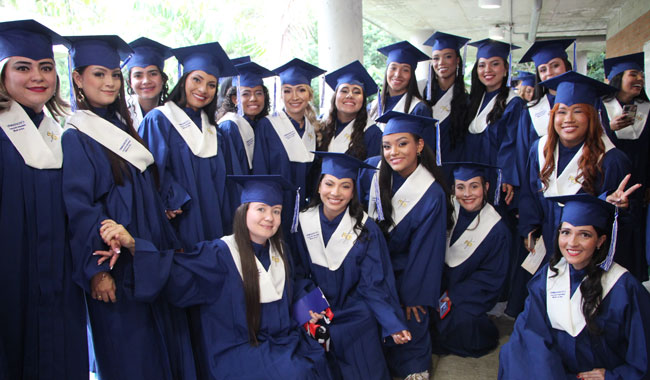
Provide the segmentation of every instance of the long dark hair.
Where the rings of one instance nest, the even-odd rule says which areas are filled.
[[[261,309],[259,285],[259,274],[256,263],[254,250],[250,237],[250,233],[246,223],[246,216],[251,203],[244,203],[237,208],[234,215],[233,226],[234,235],[240,257],[246,309],[246,317],[249,336],[249,342],[253,347],[259,344],[257,337],[260,328],[261,314]],[[286,281],[291,278],[286,255],[283,249],[282,228],[278,228],[277,232],[269,239],[272,247],[276,249],[283,261],[285,269]]]
[[[365,160],[367,156],[366,146],[364,139],[364,131],[367,124],[368,116],[366,108],[366,98],[364,91],[363,98],[363,102],[354,120],[353,129],[350,142],[347,153],[361,160]],[[319,151],[328,151],[330,143],[334,137],[336,129],[337,117],[338,110],[336,107],[336,92],[332,97],[330,111],[327,120],[321,124],[320,132],[321,136],[318,148]]]
[[[466,114],[466,122],[468,126],[476,116],[481,105],[481,101],[486,91],[486,87],[480,80],[478,74],[478,68],[479,62],[477,61],[474,66],[471,73],[471,82],[470,97],[468,111]],[[507,100],[510,89],[507,85],[508,69],[508,65],[505,59],[501,58],[505,67],[505,75],[502,79],[501,85],[499,89],[493,109],[489,113],[487,119],[488,123],[491,124],[499,120],[503,114],[507,105]]]
[[[169,88],[168,81],[169,77],[160,67],[156,66],[158,69],[162,79],[162,87],[161,92],[158,99],[157,105],[159,106],[164,104],[168,97],[169,92]],[[134,95],[135,91],[131,85],[131,73],[132,69],[128,69],[128,76],[126,79],[128,86],[126,90],[129,95]]]
[[[535,83],[533,97],[529,103],[528,107],[532,107],[536,105],[540,102],[542,97],[548,93],[548,89],[545,87],[540,85],[541,79],[539,75],[539,71],[536,67],[535,74],[536,72],[535,79]],[[572,70],[572,65],[570,61],[566,58],[562,58],[563,63],[564,61],[565,68],[567,72]]]
[[[609,249],[610,241],[609,234],[605,242],[598,248],[594,252],[586,267],[586,276],[580,285],[583,300],[581,309],[584,316],[589,333],[599,336],[602,332],[595,320],[600,311],[598,308],[602,300],[602,292],[603,290],[601,281],[604,271],[599,265],[606,257]],[[559,234],[560,228],[555,232],[554,253],[549,262],[549,269],[554,272],[553,278],[559,273],[555,266],[563,258],[559,245]],[[603,229],[593,226],[596,232],[598,238],[607,233]]]
[[[183,74],[169,95],[169,96],[165,102],[169,101],[173,101],[177,105],[182,108],[187,105],[187,100],[185,92],[185,85],[187,78],[191,72]],[[210,103],[202,108],[202,109],[207,115],[209,123],[216,126],[216,122],[215,118],[217,109],[217,105],[218,81],[217,86],[214,97]]]
[[[423,100],[419,92],[417,81],[415,73],[415,68],[411,66],[411,74],[406,93],[405,104],[405,110],[394,110],[401,112],[408,113],[411,105],[412,100],[414,97],[420,100]],[[386,103],[389,96],[390,98],[387,76],[388,65],[387,65],[384,76],[381,97],[380,102],[381,100],[382,110],[386,110]]]
[[[230,86],[227,90],[217,112],[216,121],[220,120],[226,113],[231,112],[237,113],[237,103],[233,102],[232,98],[237,96],[237,86]],[[252,119],[254,122],[263,118],[269,115],[270,109],[270,103],[269,92],[266,86],[262,85],[263,92],[264,96],[264,105],[260,113],[258,114]]]
[[[390,227],[394,226],[394,222],[392,218],[392,183],[393,169],[386,160],[385,156],[382,154],[378,180],[380,191],[380,199],[384,216],[384,220],[377,223],[387,237],[388,236]],[[446,217],[447,223],[447,229],[453,228],[453,212],[454,208],[451,202],[451,196],[442,171],[436,164],[435,155],[430,147],[429,148],[425,142],[424,147],[418,160],[420,164],[426,168],[440,185],[444,191],[447,209],[447,213]],[[410,133],[417,145],[423,139],[417,135]]]
[[[613,77],[609,84],[614,87],[620,91],[622,87],[622,79],[624,75],[624,72],[621,72]],[[643,88],[639,95],[632,100],[636,101],[643,102],[648,102],[650,101],[647,94]],[[618,92],[610,94],[603,97],[603,101],[610,101],[615,98]]]
[[[451,118],[450,139],[452,150],[458,144],[462,143],[468,132],[468,128],[469,124],[465,122],[465,113],[468,106],[468,95],[465,86],[463,71],[463,60],[458,50],[454,50],[459,60],[455,76],[451,105],[451,109],[449,117]],[[427,97],[432,100],[426,103],[433,108],[437,102],[433,102],[434,96],[438,91],[440,87],[438,83],[438,76],[432,66],[430,67],[431,75],[431,80],[430,91]],[[423,97],[427,99],[425,88]]]

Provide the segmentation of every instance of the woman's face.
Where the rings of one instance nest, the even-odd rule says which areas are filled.
[[[561,252],[566,261],[578,270],[585,268],[588,264],[596,249],[602,245],[606,239],[605,235],[598,237],[596,232],[593,226],[574,226],[567,222],[563,222],[559,231],[558,244]]]
[[[408,87],[412,74],[412,69],[409,64],[403,63],[391,62],[388,66],[386,72],[387,84],[388,82],[390,96],[394,96],[401,95],[407,92]]]
[[[36,61],[25,57],[10,57],[4,67],[4,85],[12,99],[26,107],[30,108],[36,112],[41,112],[45,104],[54,96],[56,89],[57,75],[55,65],[53,60],[49,58]]]
[[[212,102],[216,94],[217,88],[217,79],[216,77],[201,70],[195,70],[188,75],[185,82],[185,94],[187,101],[187,106],[191,108],[192,110],[197,111],[203,108]]]
[[[265,97],[263,88],[260,84],[260,86],[250,87],[241,86],[240,90],[240,94],[242,98],[242,104],[243,110],[245,115],[253,118],[259,114],[264,109],[265,101]]]
[[[265,244],[268,239],[275,235],[281,223],[281,217],[282,205],[278,205],[270,206],[264,203],[258,202],[251,202],[249,205],[246,216],[246,222],[249,232],[251,241],[261,245]]]
[[[462,181],[457,179],[455,181],[455,196],[464,209],[469,212],[474,212],[479,210],[483,207],[484,195],[488,188],[489,184],[485,182],[485,188],[483,185],[483,180],[481,176],[477,176],[466,181]]]
[[[586,112],[587,105],[583,104],[575,104],[571,106],[567,106],[563,104],[559,104],[557,111],[555,112],[554,123],[554,128],[559,137],[560,141],[565,147],[570,148],[582,143],[585,139],[589,126],[589,119]]]
[[[312,99],[312,95],[308,85],[304,84],[293,85],[283,84],[282,87],[282,96],[286,112],[293,115],[303,115],[309,104]]]
[[[394,133],[382,137],[382,145],[384,157],[393,170],[405,178],[409,176],[418,166],[417,156],[424,149],[424,141],[420,139],[416,141],[412,134],[408,133]]]
[[[644,72],[637,70],[625,70],[622,77],[621,87],[621,91],[634,97],[639,96],[644,87]]]
[[[90,65],[80,74],[74,70],[73,74],[73,78],[78,87],[82,90],[85,98],[89,105],[96,108],[104,108],[115,102],[119,95],[122,82],[121,72],[119,68],[109,69],[103,66],[97,65]]]
[[[354,84],[342,84],[337,88],[335,102],[337,110],[340,115],[338,115],[340,120],[355,118],[357,114],[360,110],[363,104],[364,96],[362,87]]]
[[[526,101],[528,102],[532,101],[532,100],[534,93],[534,87],[530,86],[523,86],[523,85],[519,87],[519,93],[522,98]]]
[[[131,87],[139,98],[147,100],[158,99],[163,88],[163,78],[159,68],[155,65],[151,65],[144,68],[140,67],[133,67],[130,71],[130,81]]]
[[[457,55],[455,50],[450,48],[445,49],[433,51],[432,56],[432,66],[435,72],[439,79],[446,79],[455,76],[459,63],[459,59],[460,59]]]
[[[493,57],[489,58],[479,58],[477,71],[480,82],[485,86],[487,92],[491,92],[500,88],[506,75],[506,68],[504,60],[499,57]]]
[[[557,57],[551,60],[545,64],[540,65],[536,68],[539,75],[541,81],[547,80],[564,73],[567,71],[564,61],[561,58]]]
[[[325,174],[320,183],[318,190],[323,206],[325,215],[329,218],[332,219],[337,216],[346,209],[354,194],[354,181],[350,178],[344,178],[340,179],[330,174]]]

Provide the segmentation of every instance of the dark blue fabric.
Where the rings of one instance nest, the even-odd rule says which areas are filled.
[[[243,174],[249,174],[253,171],[249,168],[249,164],[245,148],[244,142],[239,131],[239,128],[235,122],[227,120],[220,123],[218,127],[221,134],[227,142],[226,145],[229,145],[234,159],[241,170]],[[256,123],[251,120],[248,116],[243,116],[249,123],[255,132],[256,127]]]

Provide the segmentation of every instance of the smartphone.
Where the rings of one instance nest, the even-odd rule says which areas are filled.
[[[624,113],[628,119],[634,120],[636,116],[637,109],[637,105],[636,104],[632,104],[630,105],[624,105],[623,108],[623,115]]]
[[[444,319],[449,312],[451,307],[451,302],[450,300],[444,301],[442,300],[448,297],[448,293],[446,290],[443,295],[439,298],[439,315],[441,320]]]

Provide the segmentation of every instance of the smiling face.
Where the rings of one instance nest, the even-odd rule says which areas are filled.
[[[499,57],[493,57],[489,58],[479,58],[477,70],[479,81],[486,87],[486,91],[489,92],[495,91],[501,87],[502,83],[505,79],[507,71],[504,60]]]
[[[87,103],[91,106],[97,108],[104,108],[115,102],[120,93],[120,89],[122,84],[122,76],[119,68],[109,69],[103,66],[95,65],[91,65],[86,67],[82,74],[76,71],[73,72],[73,79],[78,87],[82,90]]]
[[[53,60],[49,58],[37,61],[24,57],[10,57],[4,67],[3,78],[5,87],[12,99],[26,107],[30,108],[36,112],[41,112],[48,100],[52,98],[56,90],[57,75],[54,62]]]
[[[335,97],[335,103],[337,111],[337,116],[339,120],[346,121],[354,119],[361,108],[364,100],[363,90],[361,86],[353,84],[342,84],[337,87]]]
[[[402,177],[406,178],[417,168],[418,164],[417,155],[424,149],[424,141],[420,139],[416,141],[412,134],[408,133],[394,133],[382,137],[382,143],[383,155],[385,159],[394,171],[398,172]]]
[[[187,107],[189,107],[195,111],[199,110],[211,103],[216,94],[217,88],[217,79],[216,77],[201,70],[195,70],[188,75],[185,81],[185,94],[187,101]]]
[[[242,104],[243,110],[245,115],[253,118],[259,114],[264,109],[265,101],[265,97],[263,88],[260,84],[260,86],[250,87],[241,86],[240,90],[240,94],[242,98]]]
[[[281,223],[281,217],[282,205],[278,205],[270,206],[264,203],[258,202],[250,202],[246,215],[246,223],[249,233],[251,241],[262,245],[276,233]]]
[[[148,100],[153,99],[158,99],[163,88],[163,80],[162,75],[159,69],[156,65],[151,65],[144,68],[140,67],[133,67],[130,71],[130,83],[131,87],[135,92],[139,98]]]
[[[575,104],[571,106],[567,106],[563,104],[558,104],[558,108],[554,117],[554,129],[558,135],[561,143],[567,148],[571,148],[581,143],[585,140],[588,131],[589,123],[589,118],[586,112],[588,105],[584,104]]]
[[[432,56],[432,66],[435,72],[439,79],[446,79],[455,76],[459,63],[460,58],[457,55],[455,50],[450,48],[445,49],[433,51]]]
[[[489,183],[483,184],[483,177],[478,176],[465,181],[457,180],[456,178],[454,188],[456,197],[462,207],[469,212],[474,212],[480,210],[483,206],[483,204],[485,193],[489,187]]]
[[[282,96],[286,111],[294,120],[299,121],[304,117],[304,113],[312,99],[312,93],[309,86],[305,84],[292,85],[286,84],[282,84]]]
[[[389,92],[390,96],[394,96],[401,95],[407,92],[408,87],[412,74],[412,69],[409,64],[403,63],[391,62],[388,66],[386,72],[386,77],[389,88]]]
[[[540,65],[536,68],[539,75],[541,81],[547,80],[564,73],[567,71],[564,61],[560,58],[556,57],[551,60],[545,64]]]
[[[352,199],[354,195],[354,181],[350,178],[344,178],[340,179],[330,174],[325,174],[320,182],[318,190],[323,206],[323,211],[325,215],[329,220],[333,219],[345,210]]]
[[[585,268],[588,264],[596,249],[602,245],[606,239],[606,234],[598,237],[596,231],[593,226],[574,226],[567,222],[563,222],[559,231],[558,241],[558,245],[565,260],[575,268],[579,270]]]
[[[623,74],[621,82],[621,92],[633,98],[639,96],[644,87],[644,72],[637,70],[626,70]]]

